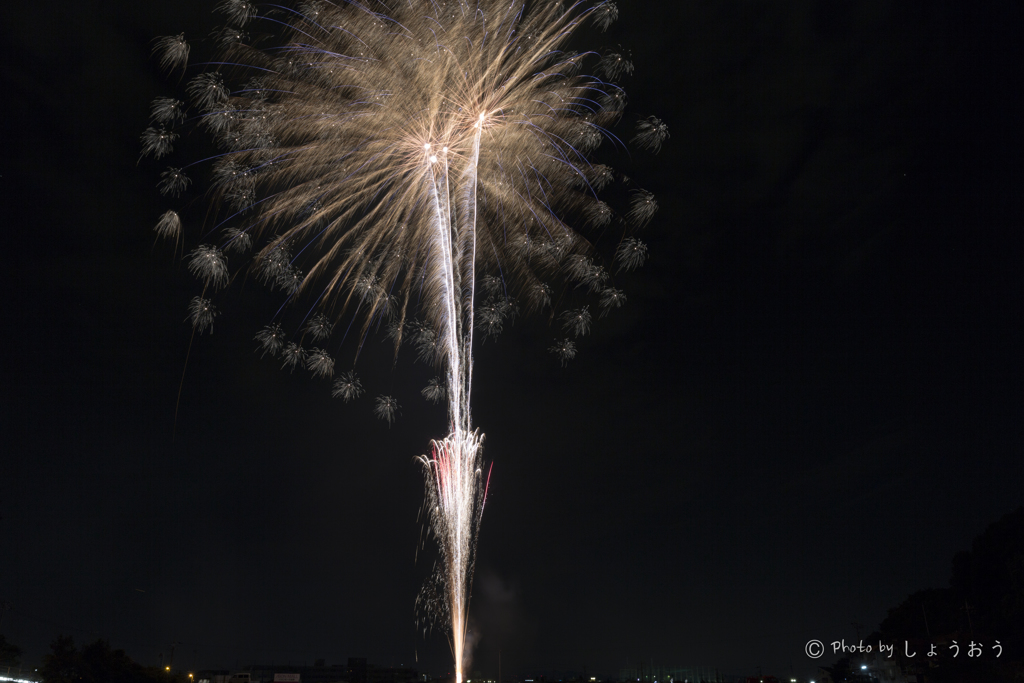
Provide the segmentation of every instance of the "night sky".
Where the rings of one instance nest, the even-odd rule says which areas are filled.
[[[587,35],[584,48],[624,47],[635,63],[622,135],[640,116],[657,115],[671,126],[662,154],[602,152],[610,163],[655,193],[662,208],[644,234],[652,253],[645,268],[617,280],[629,303],[599,322],[565,369],[546,349],[561,332],[545,318],[523,318],[475,351],[474,414],[494,469],[479,545],[471,615],[479,639],[472,668],[495,677],[499,647],[505,676],[577,671],[612,676],[641,661],[667,666],[708,666],[735,673],[811,674],[803,644],[867,635],[908,593],[948,583],[951,558],[992,522],[1024,503],[1022,396],[1021,5],[1013,2],[620,1],[620,20],[605,34]],[[431,546],[416,561],[423,482],[414,458],[445,431],[445,412],[417,395],[434,371],[401,354],[394,369],[384,336],[372,337],[358,363],[368,394],[348,406],[330,397],[329,385],[254,354],[253,333],[271,318],[279,299],[250,280],[219,294],[216,332],[191,342],[185,307],[200,287],[152,228],[162,211],[182,206],[154,188],[164,163],[138,157],[152,97],[181,92],[149,56],[154,35],[202,37],[221,21],[206,2],[57,2],[5,2],[0,12],[3,93],[0,192],[5,286],[0,468],[0,598],[9,602],[0,631],[36,663],[60,632],[82,643],[103,637],[142,663],[157,664],[176,645],[175,666],[232,668],[253,663],[343,663],[349,655],[443,675],[451,658],[443,635],[416,636],[413,601],[430,568]],[[392,428],[371,416],[372,395],[395,394],[403,412]],[[355,354],[350,345],[333,351],[345,363]]]

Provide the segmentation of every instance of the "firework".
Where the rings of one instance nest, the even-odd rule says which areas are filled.
[[[218,315],[218,311],[209,299],[196,296],[190,302],[188,309],[189,319],[193,326],[194,331],[201,333],[212,329],[214,318]]]
[[[339,378],[334,381],[332,393],[334,397],[343,399],[346,403],[358,397],[363,393],[362,383],[353,371],[350,371],[342,374]]]
[[[421,396],[435,404],[445,397],[445,391],[443,381],[439,378],[435,377],[430,379],[427,386],[421,390]]]
[[[182,227],[179,215],[174,210],[167,210],[160,218],[153,230],[162,238],[173,238],[176,242],[180,238]]]
[[[291,11],[268,5],[267,15],[247,0],[226,0],[219,8],[232,23],[213,34],[222,53],[214,69],[191,78],[186,87],[194,112],[181,101],[163,96],[152,104],[152,124],[142,136],[143,152],[158,159],[170,154],[185,121],[198,121],[222,149],[213,163],[213,202],[225,211],[222,246],[202,244],[189,254],[189,269],[204,283],[204,295],[230,282],[226,252],[241,255],[256,247],[249,266],[259,281],[282,291],[290,302],[307,294],[315,303],[299,324],[300,340],[286,342],[283,326],[276,321],[255,336],[261,353],[279,357],[285,369],[306,368],[318,377],[332,377],[336,363],[325,347],[342,312],[361,320],[360,337],[384,324],[396,348],[409,341],[419,356],[442,371],[422,392],[429,401],[447,399],[449,434],[419,459],[425,473],[428,517],[443,559],[434,583],[439,600],[420,601],[446,607],[458,683],[462,680],[467,616],[477,533],[488,489],[481,449],[483,435],[472,427],[471,406],[474,334],[498,335],[520,312],[575,304],[557,316],[566,334],[587,335],[591,324],[590,306],[572,302],[582,296],[597,296],[603,313],[625,303],[592,243],[571,227],[578,224],[602,231],[616,222],[623,232],[647,223],[658,208],[652,194],[633,187],[630,207],[621,215],[596,195],[616,178],[611,169],[588,160],[622,116],[626,94],[614,81],[632,73],[634,67],[622,54],[582,55],[567,49],[571,36],[587,22],[604,30],[619,14],[613,2],[564,6],[551,0],[352,0],[339,4],[312,0]],[[191,51],[181,35],[157,40],[160,64],[167,69],[183,68]],[[646,245],[625,235],[615,245],[619,271],[638,267],[646,258]],[[251,46],[245,25],[265,18],[267,31],[285,25],[284,41],[271,48]],[[633,142],[656,151],[669,133],[660,119],[642,119]],[[165,195],[178,196],[189,189],[188,166],[164,170],[159,187]],[[348,371],[333,381],[333,394],[347,402],[363,394],[361,381]],[[210,326],[216,310],[207,298],[195,298],[189,316],[200,332]],[[400,412],[397,399],[381,395],[373,413],[390,424]],[[182,228],[176,213],[166,213],[156,232],[177,238]],[[564,364],[576,355],[576,343],[566,338],[550,348]],[[596,77],[581,74],[589,58]]]
[[[265,327],[255,336],[263,355],[269,352],[271,355],[275,355],[284,348],[284,331],[280,324],[274,323]]]

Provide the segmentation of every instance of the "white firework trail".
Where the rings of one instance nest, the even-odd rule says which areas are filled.
[[[256,246],[250,265],[258,280],[283,291],[291,302],[308,293],[315,303],[298,326],[303,338],[289,342],[277,320],[256,335],[260,352],[278,356],[286,369],[303,368],[324,379],[334,375],[334,361],[325,348],[339,315],[347,310],[363,318],[361,336],[384,322],[398,350],[406,328],[420,355],[440,365],[444,379],[424,395],[447,398],[449,433],[419,459],[426,478],[426,510],[443,558],[436,578],[449,626],[457,683],[462,683],[468,611],[477,537],[489,480],[481,456],[482,435],[472,425],[471,400],[477,281],[485,282],[484,334],[496,334],[522,299],[529,311],[564,305],[569,310],[558,318],[577,336],[590,331],[590,309],[570,299],[598,295],[603,311],[623,304],[623,292],[611,287],[595,246],[570,226],[575,223],[603,232],[615,221],[622,229],[614,247],[620,271],[635,268],[646,258],[646,245],[622,234],[648,222],[658,207],[652,195],[631,186],[633,205],[620,214],[596,196],[614,177],[612,170],[587,159],[622,116],[625,93],[613,80],[633,72],[623,55],[577,54],[566,43],[587,22],[603,30],[619,15],[614,2],[562,3],[548,0],[309,0],[293,10],[241,0],[225,0],[219,7],[232,24],[214,33],[223,52],[210,71],[191,78],[186,89],[197,112],[178,99],[159,97],[152,107],[152,126],[142,135],[143,152],[157,158],[171,156],[181,127],[199,121],[221,148],[213,167],[215,201],[229,216],[214,228],[225,240],[219,247],[203,242],[190,255],[189,267],[210,290],[231,282],[226,253],[243,255]],[[191,46],[179,35],[156,40],[159,64],[167,69],[186,68]],[[189,192],[193,164],[178,164],[162,173],[160,191],[172,197]],[[656,151],[669,134],[662,120],[641,119],[634,144]],[[251,45],[245,24],[262,21],[269,32],[284,27],[285,41],[275,48]],[[210,328],[216,311],[205,289],[189,310],[198,331]],[[362,382],[350,371],[333,380],[333,394],[347,402],[363,394]],[[183,229],[177,213],[166,212],[154,230],[177,240]],[[400,409],[394,396],[377,396],[375,414],[391,423]],[[564,364],[576,355],[575,342],[565,338],[550,348]],[[588,59],[602,77],[580,75]]]
[[[440,582],[451,623],[451,642],[456,668],[456,683],[461,683],[468,655],[464,650],[468,620],[468,610],[475,557],[476,542],[486,498],[490,472],[484,477],[481,455],[482,434],[456,429],[444,439],[432,441],[432,452],[430,456],[420,456],[426,480],[426,504],[431,527],[441,549],[443,573]]]

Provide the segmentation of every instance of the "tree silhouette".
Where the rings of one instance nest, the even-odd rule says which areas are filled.
[[[0,667],[19,667],[21,664],[21,656],[23,652],[20,648],[8,642],[3,634],[0,634]]]
[[[108,641],[100,639],[78,650],[75,646],[72,637],[61,635],[51,643],[51,653],[45,656],[40,673],[43,683],[180,683],[180,677],[160,670],[154,667],[145,667],[129,658],[123,650],[112,648]]]
[[[934,668],[929,674],[929,680],[968,683],[973,681],[1016,680],[1024,676],[1024,506],[990,524],[972,543],[971,550],[957,553],[953,558],[949,587],[918,591],[910,595],[899,605],[889,610],[877,633],[869,638],[891,643],[909,642],[926,651],[934,643],[940,656],[931,661]],[[981,654],[973,658],[967,656],[967,647],[972,641],[982,646]],[[954,658],[948,646],[955,640],[962,650]],[[1002,647],[997,657],[996,643]]]

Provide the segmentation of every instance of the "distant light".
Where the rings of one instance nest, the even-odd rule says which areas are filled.
[[[165,669],[166,671],[170,671],[171,667],[170,666],[166,666]]]
[[[867,668],[868,667],[864,664],[862,664],[861,667],[862,670],[866,670]]]

